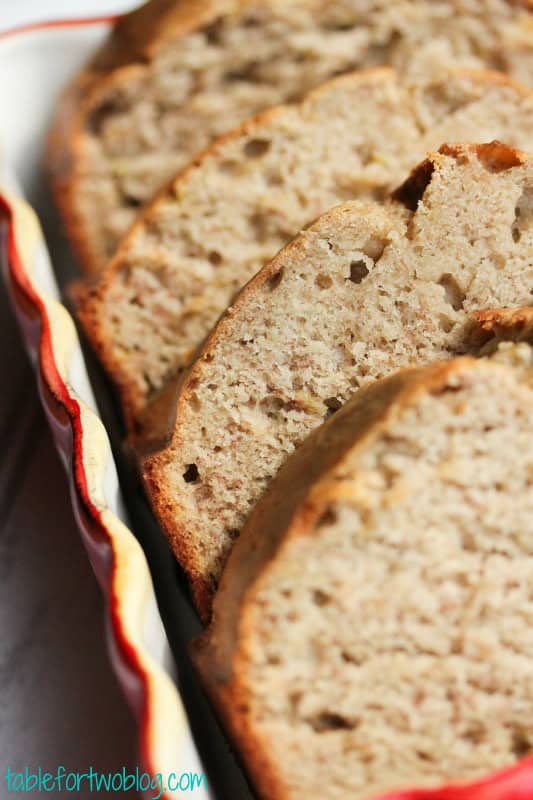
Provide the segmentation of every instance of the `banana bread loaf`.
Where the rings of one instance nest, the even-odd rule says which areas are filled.
[[[152,506],[190,580],[200,613],[206,620],[221,568],[249,512],[289,454],[309,432],[342,405],[355,390],[408,364],[422,364],[470,350],[470,317],[475,310],[498,306],[525,306],[531,303],[533,283],[533,205],[533,159],[515,150],[497,143],[446,147],[422,164],[389,203],[357,201],[334,208],[301,234],[249,283],[212,333],[181,387],[172,435],[167,447],[144,460],[144,477]]]

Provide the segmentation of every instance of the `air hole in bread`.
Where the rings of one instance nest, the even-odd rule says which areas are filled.
[[[434,760],[431,754],[428,753],[424,751],[416,750],[415,753],[418,758],[423,761],[430,762]]]
[[[194,463],[188,465],[182,477],[186,483],[196,483],[199,478],[199,471],[197,465]]]
[[[258,70],[261,66],[261,61],[253,60],[245,64],[239,70],[235,70],[227,73],[226,80],[230,82],[236,82],[259,83],[260,81],[258,77]]]
[[[456,311],[462,310],[466,296],[454,277],[449,273],[445,273],[439,279],[438,284],[444,289],[445,299],[448,304]]]
[[[354,25],[353,19],[352,19],[333,18],[329,20],[325,20],[323,24],[324,30],[334,32],[343,32],[348,31],[353,29]]]
[[[337,520],[337,514],[333,508],[327,508],[320,517],[317,522],[317,527],[329,526],[334,525]]]
[[[467,741],[471,742],[477,745],[481,743],[485,739],[486,733],[484,726],[479,723],[468,726],[461,738]]]
[[[250,216],[249,221],[250,225],[254,231],[254,235],[261,244],[267,241],[271,234],[271,222],[267,213],[257,212]]]
[[[204,35],[206,42],[213,45],[217,45],[221,43],[222,36],[223,30],[223,23],[222,19],[217,19],[212,23],[206,26],[203,30]]]
[[[303,697],[303,692],[298,690],[290,692],[288,698],[291,710],[293,715],[297,714],[299,705]]]
[[[515,208],[515,219],[512,225],[511,229],[513,241],[517,243],[521,240],[523,232],[531,225],[533,218],[533,190],[527,187],[523,192],[518,201]]]
[[[522,729],[516,727],[512,732],[512,749],[517,758],[522,758],[531,752],[532,748],[532,744]]]
[[[227,531],[227,533],[230,538],[230,539],[235,540],[237,539],[240,533],[239,529],[232,528]]]
[[[284,270],[282,269],[273,275],[267,280],[265,285],[269,291],[273,291],[278,288],[281,283],[283,279],[283,274]]]
[[[352,664],[358,666],[363,662],[359,659],[344,649],[341,653],[341,657],[344,662]]]
[[[282,175],[278,172],[270,171],[266,176],[266,181],[269,186],[279,187],[284,185],[284,179]]]
[[[335,397],[329,397],[324,400],[324,404],[328,410],[328,417],[334,414],[338,410],[342,407],[343,403],[339,398]]]
[[[124,194],[124,200],[126,204],[127,204],[129,208],[139,208],[143,205],[143,201],[139,198],[131,195]]]
[[[218,266],[222,263],[223,259],[222,255],[217,251],[214,250],[209,252],[208,257],[209,262],[214,266]]]
[[[331,276],[323,273],[319,273],[315,279],[315,283],[319,288],[324,289],[329,289],[333,285],[333,281]]]
[[[357,260],[351,262],[350,267],[350,271],[349,280],[355,284],[360,284],[367,275],[369,274],[369,270],[364,260]]]
[[[342,730],[354,730],[358,725],[357,721],[352,722],[347,718],[337,713],[323,712],[311,718],[307,721],[316,733],[321,733]]]
[[[439,327],[443,332],[448,333],[453,329],[455,322],[447,316],[443,314],[439,314]]]
[[[220,162],[219,167],[219,171],[224,174],[229,175],[233,175],[236,173],[239,166],[239,162],[229,159],[227,159]]]
[[[315,60],[316,60],[316,55],[310,51],[302,51],[295,54],[294,59],[295,64],[301,64]]]
[[[312,600],[314,604],[319,607],[323,607],[327,605],[331,602],[331,597],[320,589],[314,589],[312,596]]]
[[[86,123],[86,127],[89,132],[95,136],[100,136],[104,125],[112,115],[118,113],[127,109],[127,104],[118,94],[110,98],[94,109],[88,116]]]
[[[293,410],[302,410],[303,406],[294,398],[284,398],[275,394],[268,394],[260,402],[261,409],[269,418],[274,419],[282,418],[286,420],[286,416],[279,412],[287,412]],[[265,474],[265,480],[268,480],[271,476]]]
[[[255,138],[257,139],[252,139],[247,142],[244,147],[244,154],[249,158],[258,158],[264,156],[269,150],[271,146],[271,141],[267,139],[263,139]]]
[[[279,216],[269,210],[263,210],[251,214],[248,221],[252,230],[252,234],[259,244],[268,244],[269,247],[273,241],[277,239],[280,249],[290,236],[288,228],[281,223]],[[237,280],[236,285],[239,289],[242,284]]]
[[[261,25],[261,21],[258,17],[254,16],[243,17],[242,26],[249,29],[257,28]]]

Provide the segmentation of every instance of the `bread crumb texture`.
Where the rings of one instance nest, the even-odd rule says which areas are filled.
[[[243,744],[253,774],[265,798],[297,799],[319,793],[326,800],[369,798],[394,789],[435,786],[444,782],[476,778],[519,760],[533,749],[533,557],[532,356],[520,344],[517,360],[530,368],[516,371],[499,363],[455,361],[442,381],[417,377],[416,385],[391,398],[385,422],[365,431],[339,463],[315,484],[284,535],[280,547],[249,588],[239,610],[238,639],[233,658],[229,714],[236,735],[249,737]]]
[[[186,569],[194,576],[202,575],[214,586],[234,540],[250,510],[286,458],[311,430],[337,411],[356,390],[407,365],[419,365],[469,351],[471,314],[482,307],[531,305],[533,282],[533,216],[524,210],[533,182],[532,159],[507,149],[521,164],[495,172],[490,154],[501,145],[450,147],[432,157],[433,172],[414,213],[398,203],[352,202],[329,211],[284,250],[250,283],[216,329],[181,389],[172,441],[167,448],[146,462],[146,480],[154,507]],[[513,235],[518,219],[520,238]]]
[[[533,18],[526,4],[495,0],[410,0],[277,0],[246,2],[215,0],[189,12],[188,20],[182,12],[175,34],[165,28],[160,40],[149,43],[144,59],[110,73],[97,83],[83,107],[83,120],[73,152],[75,188],[72,195],[75,216],[88,236],[93,256],[104,265],[142,205],[152,193],[214,138],[261,109],[301,98],[305,92],[333,75],[362,67],[390,64],[409,76],[425,75],[450,63],[504,70],[533,86]],[[162,14],[153,1],[153,15]]]
[[[173,187],[150,207],[126,240],[98,286],[88,293],[80,309],[81,319],[108,372],[119,389],[130,426],[166,382],[189,364],[200,344],[239,289],[307,223],[336,204],[353,199],[382,199],[405,178],[418,161],[447,141],[501,141],[527,150],[533,139],[533,96],[494,74],[448,74],[442,78],[406,86],[389,70],[370,71],[339,78],[311,94],[301,105],[281,108],[246,124],[242,129],[223,139],[173,183]],[[516,246],[529,219],[531,196],[526,192],[513,223]],[[354,260],[352,282],[355,287],[371,263],[372,252],[364,253]],[[451,284],[447,289],[452,301],[443,312],[443,326],[462,299]],[[457,198],[458,220],[465,202]],[[336,293],[323,286],[325,298]],[[292,303],[295,309],[300,299],[295,294]]]

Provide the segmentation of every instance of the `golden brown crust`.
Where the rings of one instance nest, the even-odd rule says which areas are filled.
[[[76,173],[76,166],[81,160],[83,131],[88,117],[100,98],[113,84],[119,85],[140,71],[168,41],[186,34],[197,27],[208,23],[229,8],[236,8],[244,4],[246,0],[198,0],[194,3],[184,0],[152,0],[132,12],[119,17],[115,22],[108,38],[84,69],[77,74],[60,98],[48,138],[45,156],[45,166],[56,202],[68,233],[84,271],[90,275],[101,271],[102,257],[87,232],[85,222],[77,207],[79,177]]]
[[[116,22],[109,38],[96,55],[92,63],[93,69],[96,65],[100,72],[137,62],[141,63],[151,60],[157,51],[168,42],[193,30],[200,25],[207,24],[218,15],[236,10],[240,7],[246,5],[247,0],[197,0],[193,3],[188,0],[150,0],[131,12],[120,16]]]
[[[416,211],[418,204],[431,180],[439,154],[454,158],[460,162],[465,156],[465,151],[473,152],[481,163],[490,171],[499,172],[524,164],[528,159],[527,154],[496,140],[488,143],[466,145],[462,144],[443,144],[439,149],[438,154],[434,154],[412,170],[410,175],[402,185],[392,193],[392,199],[403,204],[411,211]]]
[[[527,307],[525,308],[504,308],[484,310],[475,312],[468,332],[469,341],[473,350],[479,351],[491,344],[500,340],[511,341],[526,341],[530,343],[533,341],[533,308]]]
[[[405,369],[360,391],[332,418],[312,433],[287,461],[252,513],[233,549],[226,566],[214,606],[213,620],[208,630],[192,643],[191,654],[203,684],[213,703],[239,749],[243,754],[258,793],[267,800],[284,800],[283,784],[276,765],[269,757],[268,743],[261,742],[248,711],[247,687],[239,665],[247,663],[246,646],[251,620],[247,613],[278,557],[282,558],[285,544],[296,537],[312,535],[315,524],[328,510],[338,492],[339,483],[333,472],[349,451],[351,456],[381,434],[391,420],[417,401],[421,394],[438,394],[447,390],[451,382],[456,386],[463,373],[495,368],[486,362],[466,357],[420,369]]]
[[[533,308],[528,307],[526,308],[510,308],[494,309],[479,311],[475,313],[476,322],[484,332],[490,333],[495,332],[503,332],[511,330],[522,332],[529,332],[533,327]]]

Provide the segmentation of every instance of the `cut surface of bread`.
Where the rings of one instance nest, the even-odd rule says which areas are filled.
[[[195,645],[195,659],[206,686],[234,738],[260,796],[265,800],[292,800],[319,795],[326,800],[362,800],[402,789],[429,787],[475,779],[518,761],[533,748],[533,431],[533,360],[531,348],[521,344],[523,369],[482,359],[463,358],[417,370],[406,370],[363,389],[291,456],[251,515],[225,569],[211,627]]]
[[[172,437],[166,448],[144,460],[144,476],[152,506],[190,580],[201,616],[208,618],[210,601],[224,561],[247,516],[287,456],[313,428],[338,409],[357,389],[408,364],[421,364],[470,350],[470,317],[476,310],[498,306],[527,306],[533,299],[533,208],[529,207],[533,183],[533,159],[501,144],[445,146],[417,169],[396,196],[417,208],[413,212],[397,200],[382,204],[358,201],[336,207],[303,232],[249,283],[214,330],[181,387]]]
[[[525,150],[533,143],[533,95],[495,73],[452,73],[428,82],[403,85],[392,70],[376,69],[340,77],[311,93],[301,105],[281,107],[256,118],[217,142],[189,168],[145,211],[96,285],[82,292],[78,313],[89,338],[121,396],[127,427],[133,428],[148,402],[181,370],[189,364],[206,335],[239,289],[311,220],[337,203],[358,198],[382,198],[405,178],[411,168],[444,141],[490,141],[496,138]]]
[[[158,187],[214,138],[262,109],[296,99],[332,75],[362,67],[389,64],[410,75],[424,74],[451,63],[500,69],[533,86],[533,45],[531,3],[502,0],[233,0],[154,0],[119,21],[104,49],[76,79],[61,101],[49,148],[48,165],[65,220],[86,268],[92,272],[103,267],[142,205]]]

